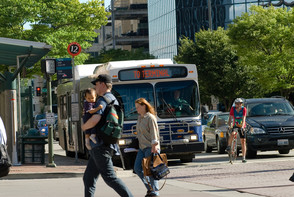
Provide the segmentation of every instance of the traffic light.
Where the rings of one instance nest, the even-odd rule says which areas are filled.
[[[36,87],[36,96],[41,96],[41,88],[40,87]]]

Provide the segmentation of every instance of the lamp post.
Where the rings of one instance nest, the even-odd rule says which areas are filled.
[[[42,70],[45,74],[47,83],[47,107],[46,121],[49,126],[48,127],[48,153],[48,165],[47,163],[46,167],[56,167],[56,165],[54,162],[53,143],[53,127],[54,121],[51,121],[49,122],[47,117],[52,116],[52,100],[51,81],[51,75],[55,74],[56,70],[56,60],[54,59],[45,59],[41,61],[41,64]],[[54,118],[54,113],[53,116]]]

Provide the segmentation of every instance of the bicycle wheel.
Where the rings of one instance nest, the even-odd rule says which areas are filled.
[[[233,164],[233,163],[236,159],[237,155],[237,140],[234,136],[231,146],[231,148],[229,156],[230,158],[230,163]]]

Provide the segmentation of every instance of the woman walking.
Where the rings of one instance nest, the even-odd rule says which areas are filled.
[[[155,197],[159,196],[158,187],[158,180],[154,180],[153,177],[146,177],[151,186],[149,185],[144,177],[142,166],[142,161],[144,157],[149,157],[153,153],[160,153],[159,132],[157,122],[154,109],[148,101],[147,102],[144,98],[140,98],[135,101],[135,106],[137,111],[139,115],[136,127],[137,129],[137,133],[139,144],[139,151],[138,151],[134,166],[134,170],[144,184],[148,191],[145,197]],[[150,186],[153,188],[151,190]]]

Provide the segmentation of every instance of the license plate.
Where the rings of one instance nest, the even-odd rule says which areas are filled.
[[[278,138],[277,143],[278,146],[289,145],[289,143],[288,139],[279,139]]]

